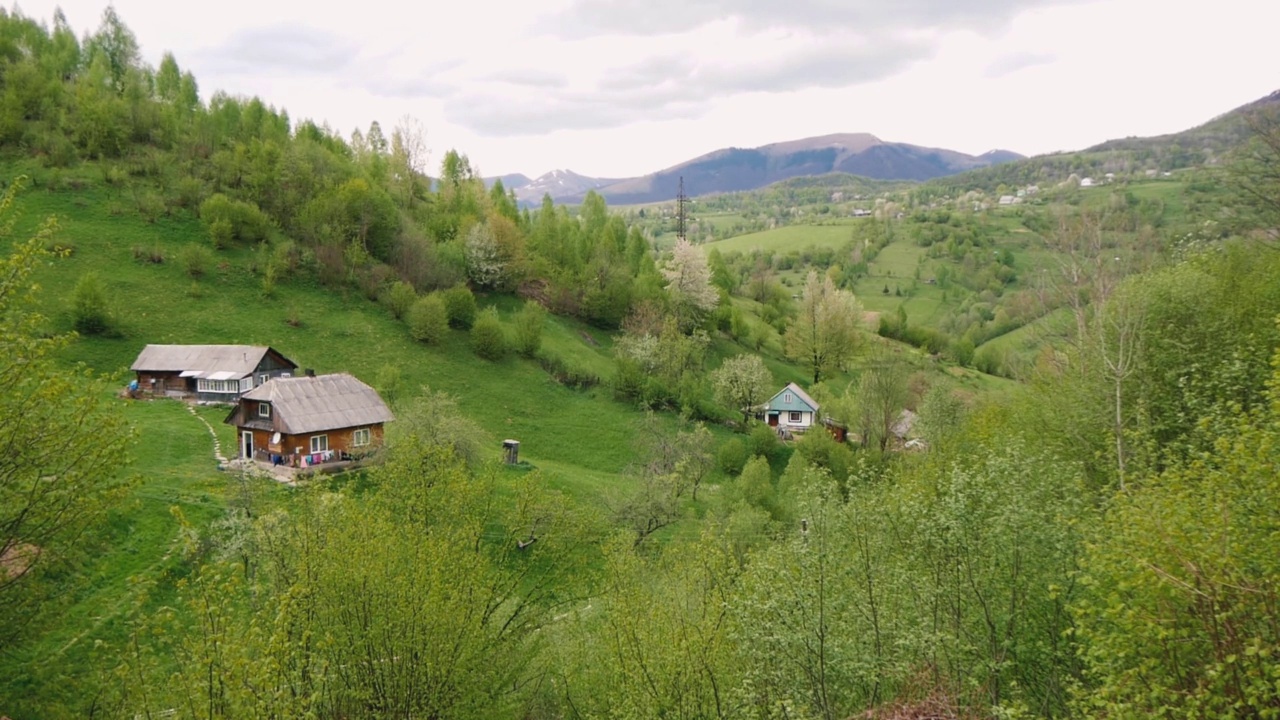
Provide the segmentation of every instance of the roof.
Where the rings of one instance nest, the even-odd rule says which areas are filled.
[[[136,371],[180,372],[184,377],[203,377],[207,379],[227,379],[243,377],[252,373],[260,364],[267,352],[273,352],[294,367],[298,366],[268,346],[232,345],[156,345],[148,344],[140,353],[130,369]]]
[[[274,429],[287,434],[299,434],[384,423],[395,418],[373,388],[345,372],[311,377],[274,378],[244,394],[243,399],[271,403]]]
[[[772,397],[766,407],[769,409],[791,409],[779,407],[783,404],[776,402],[780,396],[788,392],[792,394],[816,413],[819,408],[819,404],[815,401],[801,388],[793,382],[788,384],[781,390]]]

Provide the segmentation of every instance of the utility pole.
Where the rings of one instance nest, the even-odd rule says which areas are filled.
[[[687,198],[684,192],[683,185],[683,176],[680,176],[679,181],[677,199],[676,217],[677,229],[676,227],[678,241],[682,241],[686,239],[687,210],[686,209]]]

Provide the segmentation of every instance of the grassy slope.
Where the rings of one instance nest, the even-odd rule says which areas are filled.
[[[632,434],[641,417],[634,407],[614,401],[606,387],[579,392],[561,387],[533,362],[513,357],[494,364],[474,357],[466,333],[451,331],[442,346],[430,347],[411,341],[404,326],[362,295],[325,290],[299,278],[282,278],[272,299],[263,299],[250,249],[217,253],[217,266],[197,281],[186,275],[176,258],[184,247],[205,241],[202,228],[192,216],[173,216],[150,225],[130,210],[129,196],[104,187],[89,166],[78,171],[87,184],[83,190],[55,192],[36,187],[21,195],[17,237],[22,237],[48,215],[60,217],[60,241],[75,248],[70,257],[51,260],[36,276],[51,331],[70,330],[69,299],[75,284],[84,273],[95,270],[107,286],[121,337],[78,339],[64,353],[66,363],[82,363],[127,382],[129,365],[146,343],[247,343],[272,345],[301,365],[322,372],[347,371],[372,384],[383,366],[399,367],[402,377],[400,397],[410,397],[423,385],[455,395],[461,411],[490,433],[495,457],[500,439],[519,438],[522,458],[543,470],[550,483],[591,504],[628,481],[619,474],[634,457]],[[12,716],[66,702],[66,716],[76,716],[95,667],[94,641],[115,644],[127,637],[126,619],[142,598],[137,582],[159,581],[159,596],[147,602],[163,602],[183,566],[177,549],[181,531],[174,508],[199,528],[217,520],[242,487],[230,475],[217,471],[209,431],[180,403],[120,401],[139,434],[134,464],[126,470],[139,482],[92,538],[94,556],[86,580],[65,598],[65,612],[18,655],[0,656],[0,701]],[[570,320],[551,317],[544,334],[544,345],[579,366],[607,378],[612,369],[609,335]],[[763,351],[777,382],[808,381],[807,372],[781,358],[781,342],[775,333]],[[235,452],[234,429],[221,424],[225,409],[204,407],[200,412],[218,434],[225,452]],[[978,392],[1000,392],[1005,382],[965,370],[954,382]],[[746,349],[721,338],[712,344],[708,366]],[[266,504],[284,502],[290,493],[280,486],[256,487]],[[508,317],[520,307],[513,297],[480,298]],[[134,248],[158,250],[167,260],[158,264],[134,259]],[[815,228],[834,244],[845,241],[847,227]],[[911,348],[900,348],[915,366],[928,371],[931,363]],[[831,378],[831,385],[843,388],[856,378],[856,371]],[[13,178],[19,169],[0,166],[0,173]],[[667,536],[695,531],[679,524]],[[303,321],[299,328],[285,322],[291,315]],[[724,428],[713,428],[719,440],[728,435]]]

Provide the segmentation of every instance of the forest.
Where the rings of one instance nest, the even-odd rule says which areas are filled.
[[[524,209],[454,149],[430,169],[424,129],[413,118],[344,135],[261,101],[202,91],[171,54],[150,68],[125,22],[108,6],[96,31],[78,38],[59,12],[49,24],[0,8],[0,237],[0,715],[21,718],[786,718],[1277,717],[1280,707],[1280,112],[1262,106],[1221,165],[1195,170],[1203,201],[1171,220],[1167,202],[1118,192],[1091,203],[1069,188],[997,221],[974,213],[968,192],[1026,179],[1010,166],[922,186],[849,185],[876,214],[846,226],[827,248],[728,251],[671,238],[661,214],[612,209],[593,192],[579,206]],[[153,484],[156,431],[172,423],[164,404],[120,402],[113,362],[145,338],[147,323],[114,296],[112,272],[187,288],[146,309],[199,334],[194,308],[214,292],[281,305],[273,333],[322,321],[299,307],[357,308],[375,335],[339,335],[347,345],[408,343],[417,361],[372,368],[398,416],[376,464],[286,491],[256,476],[196,468],[188,482],[198,503]],[[501,392],[543,393],[604,426],[626,417],[625,435],[596,428],[557,455],[513,468],[498,462],[492,436],[508,427],[459,397],[412,386],[431,363],[446,363],[461,389],[479,396],[502,381],[483,367],[521,375]],[[851,436],[845,443],[818,429],[786,443],[752,414],[784,381],[802,382]],[[1061,320],[1014,372],[976,347],[1048,315]],[[865,310],[925,287],[956,302],[926,327],[908,320],[903,303],[869,323]],[[830,203],[832,186],[794,182],[767,195],[714,201],[751,222],[750,203]],[[928,274],[871,275],[869,263],[894,243],[918,253]],[[903,407],[916,410],[925,451],[906,452],[892,431]],[[209,436],[199,428],[190,448],[165,448],[185,463],[207,462]],[[1036,236],[1021,247],[995,243],[999,223]],[[160,538],[156,547],[114,554],[142,531]],[[267,312],[249,301],[223,311],[240,319]]]

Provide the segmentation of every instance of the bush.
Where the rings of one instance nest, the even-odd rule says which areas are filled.
[[[472,347],[477,356],[490,361],[497,361],[505,357],[508,351],[508,342],[496,309],[488,307],[476,320],[471,331]]]
[[[449,325],[456,329],[471,329],[476,320],[477,308],[474,295],[467,285],[458,285],[442,292],[442,297],[444,301]]]
[[[540,366],[559,383],[567,387],[582,389],[592,387],[600,383],[599,376],[588,370],[569,366],[559,355],[545,351],[540,351],[536,358]]]
[[[72,294],[72,310],[73,324],[77,332],[87,335],[102,335],[107,333],[111,326],[110,314],[108,310],[106,292],[101,281],[93,271],[84,275],[77,284]]]
[[[749,451],[752,456],[760,456],[771,460],[780,447],[776,430],[764,423],[757,423],[751,430],[749,436]]]
[[[535,357],[540,349],[542,333],[546,312],[537,302],[527,301],[521,311],[515,317],[515,341],[516,349],[521,355],[531,358]]]
[[[406,317],[411,336],[416,340],[431,344],[436,344],[443,340],[448,329],[448,322],[444,302],[438,295],[433,294],[417,299],[409,310]]]
[[[383,295],[383,301],[395,319],[404,319],[418,297],[412,285],[402,281],[397,281],[391,285]]]
[[[142,262],[148,262],[156,264],[163,264],[165,260],[164,249],[157,245],[153,245],[149,247],[137,246],[132,247],[132,253],[135,260]]]
[[[247,242],[259,242],[267,239],[271,229],[271,221],[254,203],[234,200],[220,193],[216,193],[201,203],[199,213],[209,232],[214,245],[219,248],[226,247],[232,239]]]
[[[191,244],[182,249],[178,254],[178,260],[187,275],[193,278],[198,278],[204,276],[214,261],[213,254],[205,245]]]
[[[720,446],[717,452],[717,462],[722,471],[730,475],[740,474],[748,459],[747,446],[739,438],[732,438]]]

